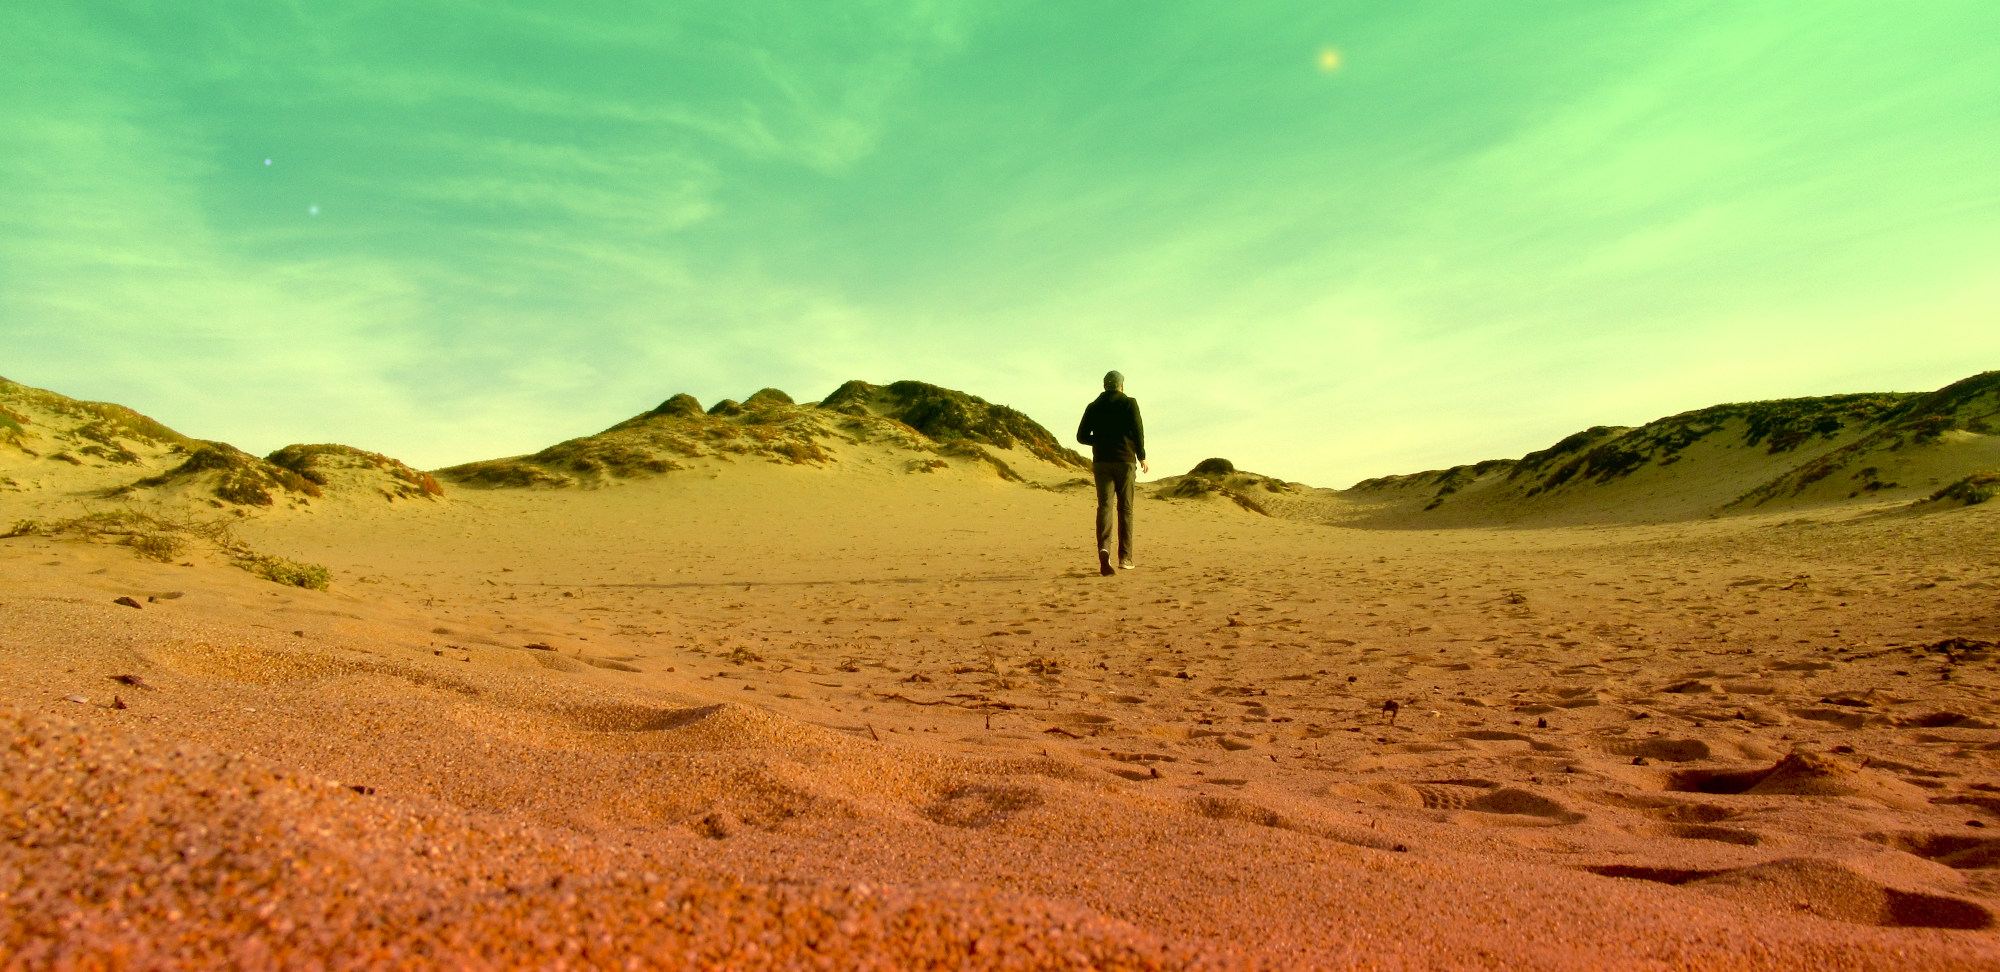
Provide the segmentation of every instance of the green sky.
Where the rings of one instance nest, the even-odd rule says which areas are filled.
[[[1588,424],[1631,424],[1715,402],[1854,391],[1929,389],[2000,363],[2000,66],[2000,5],[1987,0],[1375,2],[633,2],[81,2],[0,9],[0,375],[81,397],[121,401],[190,433],[265,451],[292,441],[345,441],[429,466],[522,452],[609,425],[684,389],[709,402],[771,385],[814,399],[848,378],[931,380],[1016,406],[1066,435],[1105,368],[1122,368],[1145,406],[1157,469],[1175,473],[1209,455],[1319,485],[1529,451]]]

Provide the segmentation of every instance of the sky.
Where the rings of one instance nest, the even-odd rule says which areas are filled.
[[[1593,424],[1632,424],[1720,402],[1936,387],[2000,364],[2000,61],[2000,5],[1990,1],[1372,0],[1102,3],[929,0],[606,2],[204,0],[201,4],[81,0],[0,8],[0,376],[73,396],[128,404],[186,433],[262,453],[292,442],[344,442],[431,467],[525,452],[604,428],[685,390],[707,404],[774,385],[807,402],[849,379],[931,381],[1021,409],[1067,440],[1105,369],[1121,369],[1144,410],[1156,475],[1211,457],[1315,486],[1521,454]]]

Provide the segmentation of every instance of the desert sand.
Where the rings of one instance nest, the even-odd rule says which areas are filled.
[[[192,540],[163,562],[104,535],[24,533],[0,542],[0,713],[8,740],[0,793],[0,940],[7,968],[1090,968],[1987,969],[2000,967],[2000,611],[2000,503],[1913,512],[1906,499],[1655,522],[1424,528],[1422,519],[1267,516],[1217,496],[1139,501],[1139,569],[1099,578],[1090,547],[1091,496],[1061,464],[1002,449],[1011,482],[979,460],[919,469],[855,443],[836,463],[709,455],[595,488],[440,488],[436,494],[321,499],[246,515],[180,501],[47,487],[0,493],[0,519],[56,518],[109,507],[226,524],[239,548],[327,567],[329,590],[281,585],[239,568],[228,549]]]

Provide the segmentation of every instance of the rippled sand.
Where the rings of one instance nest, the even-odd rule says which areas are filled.
[[[26,536],[0,542],[0,701],[9,748],[0,795],[0,942],[14,967],[436,967],[906,967],[1995,968],[2000,900],[1999,509],[1915,516],[1828,515],[1592,529],[1360,531],[1258,517],[1229,505],[1142,501],[1140,570],[1100,579],[1089,552],[1089,496],[953,475],[862,477],[746,467],[725,478],[672,477],[599,491],[454,491],[446,503],[270,517],[237,528],[257,549],[331,566],[330,593],[280,587],[198,553],[184,566],[143,561],[124,548]]]

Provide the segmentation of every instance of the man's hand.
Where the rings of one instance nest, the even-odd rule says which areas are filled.
[[[1141,460],[1140,465],[1142,473],[1150,473],[1150,467],[1146,460]]]

